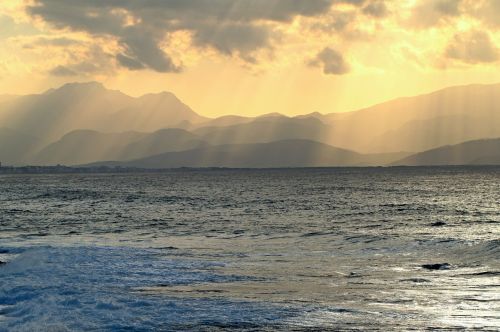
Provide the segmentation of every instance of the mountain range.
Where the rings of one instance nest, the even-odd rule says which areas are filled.
[[[74,165],[87,163],[102,160],[130,160],[167,152],[180,151],[204,146],[208,144],[197,136],[183,129],[163,129],[150,133],[135,132],[111,133],[103,133],[91,130],[77,130],[65,135],[59,140],[47,146],[39,151],[33,158],[34,163],[40,165],[62,164],[69,165]]]
[[[135,160],[122,162],[98,162],[87,166],[113,166],[147,168],[211,167],[250,168],[275,168],[298,167],[359,166],[384,165],[403,154],[379,154],[367,155],[308,140],[293,139],[267,143],[237,144],[210,146],[179,152],[169,152]]]
[[[209,120],[197,114],[173,95],[167,92],[156,94],[150,94],[137,98],[130,97],[118,91],[109,90],[99,83],[92,82],[88,83],[73,83],[67,84],[57,89],[51,89],[42,94],[9,98],[0,104],[0,125],[37,137],[41,145],[50,143],[73,130],[84,129],[108,132],[137,131],[154,131],[168,127],[176,127],[188,123],[194,124]]]
[[[401,98],[353,112],[324,114],[310,113],[294,117],[273,113],[257,117],[225,116],[213,119],[201,116],[171,93],[166,92],[134,98],[117,91],[106,89],[101,83],[69,83],[41,94],[22,96],[0,96],[0,161],[6,164],[66,165],[101,164],[157,168],[172,167],[286,167],[329,166],[397,165],[498,164],[500,150],[494,139],[500,137],[500,85],[476,85],[453,87],[420,96]]]

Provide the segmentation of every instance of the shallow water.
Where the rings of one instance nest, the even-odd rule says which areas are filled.
[[[8,263],[0,266],[0,331],[131,330],[326,330],[446,330],[463,329],[496,331],[500,327],[500,168],[454,168],[236,170],[174,171],[157,174],[81,175],[0,175],[0,260]],[[422,264],[449,263],[440,270],[426,270]]]

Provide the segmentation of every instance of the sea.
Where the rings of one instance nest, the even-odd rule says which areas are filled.
[[[0,175],[0,331],[384,331],[500,331],[500,167],[421,167],[417,168],[361,168],[234,170],[229,169],[175,170],[152,173],[102,174],[19,174]]]

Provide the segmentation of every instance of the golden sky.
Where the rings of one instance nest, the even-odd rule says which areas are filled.
[[[227,114],[254,115],[275,112],[292,115],[314,112],[328,113],[350,111],[400,96],[415,95],[453,85],[500,82],[500,0],[150,0],[1,0],[0,5],[0,94],[18,94],[37,93],[67,82],[98,80],[108,87],[136,96],[152,92],[171,91],[200,114],[213,117]]]

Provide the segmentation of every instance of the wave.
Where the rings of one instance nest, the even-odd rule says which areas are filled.
[[[141,287],[184,285],[204,283],[227,283],[253,280],[247,276],[218,274],[213,271],[222,263],[191,260],[169,259],[160,254],[162,250],[148,250],[123,247],[46,247],[24,248],[16,258],[0,268],[0,331],[31,330],[102,330],[106,331],[131,330],[171,329],[192,324],[203,326],[239,326],[243,324],[265,325],[292,314],[293,310],[268,304],[243,302],[229,299],[207,298],[208,294],[201,294],[201,298],[191,299],[174,298],[155,294],[142,294],[134,290]]]

